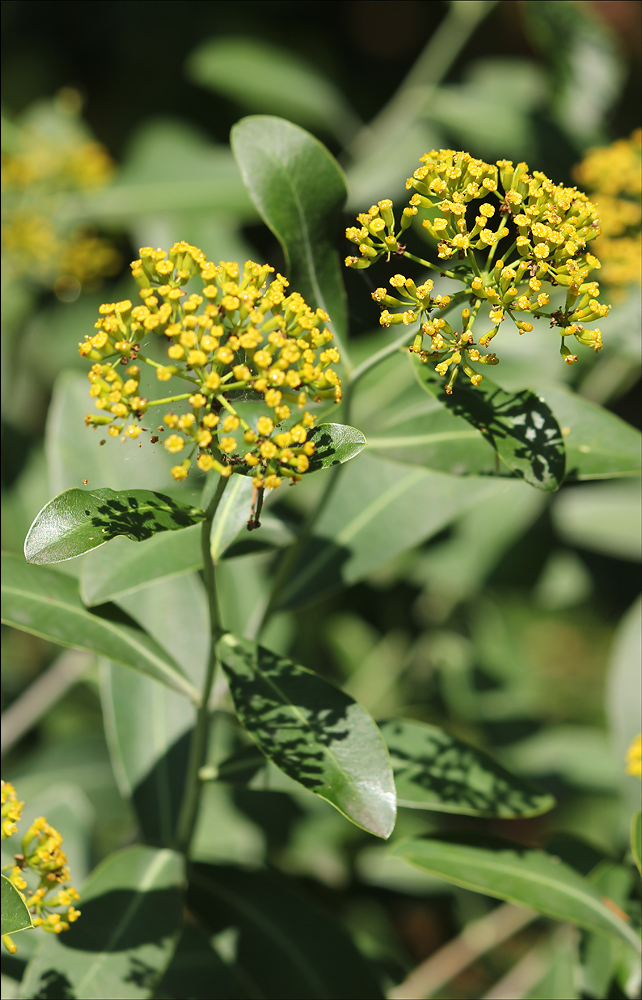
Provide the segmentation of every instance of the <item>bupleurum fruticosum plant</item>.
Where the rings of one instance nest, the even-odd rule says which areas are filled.
[[[446,377],[445,392],[450,393],[461,368],[475,386],[483,377],[472,365],[497,365],[496,353],[483,353],[508,318],[522,334],[533,331],[532,320],[545,320],[561,334],[561,357],[571,365],[578,358],[565,343],[568,337],[597,351],[602,347],[601,331],[586,326],[607,314],[610,307],[599,302],[599,284],[588,276],[601,264],[586,246],[601,233],[596,208],[580,190],[555,184],[542,173],[504,159],[491,165],[462,152],[443,150],[427,153],[405,187],[415,191],[397,224],[391,200],[383,200],[358,217],[359,227],[350,227],[345,235],[358,246],[361,256],[345,258],[347,267],[366,268],[391,255],[408,258],[465,286],[451,295],[433,295],[433,280],[419,284],[400,273],[391,278],[392,293],[381,286],[371,296],[382,307],[381,326],[418,324],[418,331],[410,348],[423,362],[434,360],[438,375]],[[417,217],[436,243],[439,260],[456,262],[452,267],[437,265],[406,251],[404,235]],[[460,323],[452,325],[440,314],[464,304]],[[566,292],[566,300],[553,308],[550,295],[560,285]],[[480,335],[472,330],[477,316],[490,319]]]
[[[170,469],[174,480],[185,480],[194,459],[202,472],[214,470],[226,478],[234,471],[252,473],[256,488],[276,489],[284,478],[295,483],[306,471],[316,446],[308,438],[315,419],[305,406],[322,398],[341,399],[341,380],[332,366],[341,359],[336,348],[329,345],[333,335],[323,326],[330,319],[322,309],[312,310],[297,292],[287,293],[288,282],[281,274],[268,283],[273,267],[246,262],[241,273],[237,263],[211,263],[199,248],[178,242],[167,252],[144,247],[131,266],[142,302],[136,306],[129,300],[101,305],[95,333],[79,345],[81,354],[93,362],[89,375],[91,394],[100,413],[86,415],[86,425],[107,425],[110,436],[136,440],[157,410],[161,417],[151,439],[156,444],[164,433],[164,446],[171,456],[181,456],[181,461]],[[190,390],[158,399],[144,396],[140,385],[143,367],[150,366],[161,384],[175,377],[188,384]],[[160,364],[143,350],[151,335],[164,338],[168,363]],[[262,402],[263,412],[247,421],[233,403],[241,396]],[[201,290],[187,294],[185,287],[195,276],[201,280]],[[179,415],[171,407],[181,403],[188,411]]]
[[[66,855],[62,849],[62,836],[41,817],[34,821],[22,839],[20,853],[15,853],[14,862],[2,869],[22,897],[30,911],[33,925],[51,933],[58,934],[69,929],[70,925],[78,919],[81,914],[73,905],[81,900],[78,892],[68,883],[70,878]],[[24,803],[19,801],[13,784],[1,781],[1,837],[3,841],[16,833]],[[5,948],[13,955],[17,949],[9,934],[2,937]],[[30,889],[25,876],[32,872],[38,876],[39,882],[35,889]]]

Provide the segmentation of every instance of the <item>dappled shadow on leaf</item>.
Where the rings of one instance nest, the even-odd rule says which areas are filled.
[[[132,955],[130,971],[124,976],[123,981],[132,983],[140,989],[144,989],[149,993],[153,987],[159,971]]]
[[[427,729],[414,733],[412,750],[402,746],[400,739],[404,732],[403,723],[391,721],[381,726],[388,746],[400,803],[437,808],[441,805],[446,810],[500,817],[525,816],[548,809],[554,803],[546,794],[527,782],[514,777],[490,757],[453,739],[447,733]]]
[[[76,996],[75,992],[71,989],[71,984],[65,975],[52,969],[44,972],[41,977],[37,989],[33,994],[34,1000],[75,1000]]]
[[[479,387],[471,388],[464,384],[456,384],[451,395],[446,394],[442,385],[431,371],[420,370],[420,380],[455,416],[462,417],[475,427],[510,466],[517,475],[536,485],[549,489],[561,484],[565,470],[565,448],[559,426],[547,403],[530,390],[509,393],[485,381]]]
[[[92,525],[101,531],[106,541],[122,534],[135,541],[144,541],[160,531],[181,529],[191,526],[198,518],[182,505],[176,503],[167,495],[156,493],[147,495],[143,504],[134,496],[121,493],[117,497],[102,500],[95,508],[95,514],[89,510],[85,511]]]
[[[349,737],[350,731],[346,705],[341,697],[333,698],[334,689],[309,673],[303,673],[294,663],[262,648],[257,672],[252,674],[226,669],[236,709],[243,723],[261,748],[284,772],[308,789],[314,790],[322,787],[325,780],[326,755],[323,748],[330,748]],[[319,687],[323,683],[325,698],[320,697]]]

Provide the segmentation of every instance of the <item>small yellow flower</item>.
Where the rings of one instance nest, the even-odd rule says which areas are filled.
[[[626,769],[628,774],[642,778],[642,734],[638,734],[633,740],[627,752],[627,762]]]

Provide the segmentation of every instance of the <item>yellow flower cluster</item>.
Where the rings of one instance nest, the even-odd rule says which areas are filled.
[[[391,200],[383,200],[358,217],[359,226],[347,229],[347,238],[358,245],[361,257],[346,257],[346,267],[363,268],[392,253],[409,258],[463,284],[463,290],[453,295],[431,297],[432,281],[418,285],[400,273],[389,280],[396,294],[379,287],[372,296],[382,307],[380,325],[420,323],[420,329],[411,348],[424,361],[436,359],[436,369],[442,376],[451,368],[445,391],[449,392],[461,367],[475,385],[482,379],[469,363],[497,364],[496,354],[482,355],[477,346],[486,347],[498,332],[501,323],[509,317],[522,335],[534,329],[530,319],[545,318],[562,333],[561,355],[568,364],[578,359],[563,343],[568,335],[597,351],[602,345],[600,329],[587,330],[584,325],[608,314],[609,307],[599,302],[599,284],[588,277],[601,264],[586,246],[601,233],[596,208],[580,190],[557,185],[539,171],[529,172],[528,164],[502,160],[490,165],[463,152],[440,150],[427,153],[405,187],[414,192],[397,228]],[[450,271],[408,253],[400,238],[415,217],[422,217],[422,225],[436,244],[440,261],[457,260],[456,269]],[[432,318],[434,310],[445,312],[465,300],[470,307],[462,310],[462,327],[456,333],[443,317]],[[483,304],[492,326],[475,341],[472,326]],[[564,306],[549,310],[551,290],[559,286],[567,291]]]
[[[201,471],[215,470],[221,475],[253,470],[255,487],[278,488],[283,477],[296,482],[308,468],[315,445],[307,436],[315,418],[305,408],[308,400],[341,399],[341,382],[333,366],[341,357],[331,344],[332,334],[322,326],[330,319],[322,309],[312,310],[297,292],[287,294],[288,281],[280,275],[268,283],[272,267],[247,261],[241,271],[237,263],[211,263],[201,250],[181,241],[167,252],[146,247],[131,265],[142,303],[135,306],[130,300],[102,305],[95,330],[79,347],[81,355],[94,362],[89,373],[90,393],[100,414],[86,416],[87,425],[109,425],[109,434],[124,440],[141,435],[141,419],[151,408],[185,400],[190,408],[185,414],[165,411],[158,432],[170,431],[163,445],[172,456],[187,451],[187,458],[170,470],[176,481],[187,477],[194,454]],[[154,368],[159,382],[176,377],[191,384],[188,392],[154,400],[140,395],[141,362]],[[152,332],[164,339],[168,363],[159,363],[141,352],[142,343]],[[234,404],[239,397],[260,401],[263,412],[248,420]],[[188,294],[184,287],[193,277],[200,277],[201,290]],[[119,365],[127,366],[122,377]],[[293,407],[303,412],[293,416]]]
[[[575,168],[575,179],[590,192],[598,207],[602,233],[594,248],[602,261],[604,282],[612,286],[622,286],[642,282],[642,234],[641,230],[642,212],[642,129],[636,129],[628,139],[620,139],[609,146],[590,149],[583,161]]]
[[[57,934],[67,930],[81,915],[74,905],[81,899],[74,887],[66,884],[70,879],[66,855],[62,848],[62,836],[40,816],[31,826],[21,841],[22,853],[15,855],[15,865],[8,866],[11,870],[7,876],[29,907],[33,925],[42,927],[46,931]],[[17,830],[17,825],[24,803],[18,801],[13,784],[1,781],[2,818],[2,840],[12,836]],[[39,874],[39,885],[35,891],[30,890],[24,875],[29,870]],[[12,955],[17,949],[10,936],[5,934],[2,940],[6,948]],[[53,909],[62,906],[63,911]]]
[[[98,284],[103,277],[117,273],[121,263],[120,256],[109,240],[100,237],[88,227],[65,222],[57,210],[63,197],[105,185],[113,176],[114,164],[102,145],[88,138],[77,120],[80,99],[74,90],[62,91],[47,109],[40,109],[39,117],[27,116],[27,123],[10,129],[2,156],[2,248],[5,273],[17,277],[28,277],[60,292],[60,297],[74,297],[73,290],[82,286]]]

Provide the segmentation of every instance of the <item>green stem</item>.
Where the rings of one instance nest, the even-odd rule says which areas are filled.
[[[202,788],[199,772],[205,760],[209,733],[209,703],[218,664],[217,642],[223,630],[220,624],[215,577],[215,569],[211,553],[210,538],[213,521],[228,481],[221,476],[209,505],[202,525],[201,542],[203,565],[203,577],[207,595],[210,621],[210,649],[200,704],[192,737],[186,775],[185,789],[177,826],[175,849],[187,856],[196,824]]]
[[[141,361],[157,369],[167,367],[159,363],[144,355],[139,353],[136,360]],[[172,374],[172,377],[180,378],[194,384],[200,386],[201,382],[196,378],[183,374],[179,371]]]
[[[398,352],[414,335],[406,330],[401,336],[391,343],[366,359],[351,372],[349,383],[351,387],[370,370],[381,362],[385,360],[390,356]]]
[[[413,260],[422,265],[437,272],[442,276],[458,280],[462,280],[460,276],[450,271],[445,270],[437,265],[433,264],[428,261],[413,254],[408,251],[404,251],[403,256]]]

